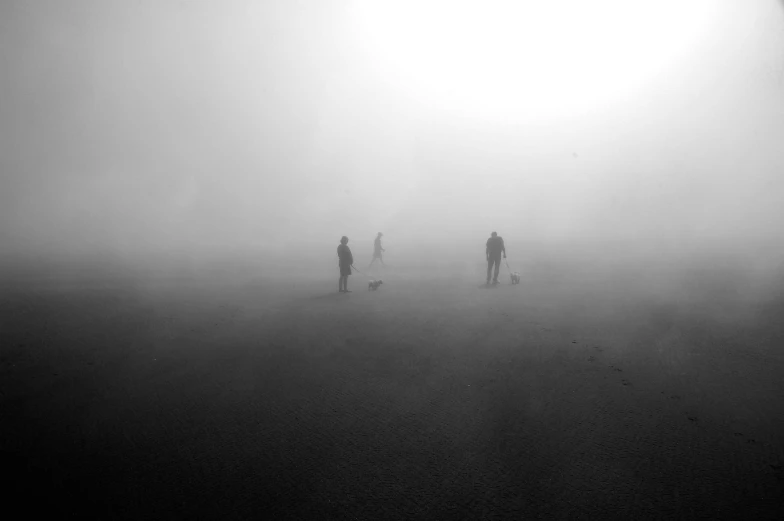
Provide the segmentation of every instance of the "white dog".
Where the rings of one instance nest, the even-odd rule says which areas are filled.
[[[381,280],[370,280],[368,284],[368,290],[375,290],[384,282]]]
[[[512,272],[510,275],[512,284],[519,284],[520,282],[521,276],[519,272]]]

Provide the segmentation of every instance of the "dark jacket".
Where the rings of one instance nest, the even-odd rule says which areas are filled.
[[[339,258],[339,266],[351,266],[353,263],[353,256],[348,246],[344,244],[340,244],[337,248],[337,254]]]
[[[490,237],[486,244],[486,254],[493,258],[500,258],[502,251],[505,255],[505,246],[502,237],[498,236],[494,237]]]

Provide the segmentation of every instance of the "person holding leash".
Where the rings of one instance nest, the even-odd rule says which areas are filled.
[[[348,237],[344,236],[340,239],[340,244],[337,248],[337,253],[339,260],[340,277],[339,280],[339,292],[350,292],[347,288],[347,284],[348,276],[351,275],[351,267],[353,264],[353,256],[350,249],[347,245],[348,241]]]
[[[505,244],[503,240],[494,230],[486,244],[486,256],[488,264],[486,284],[490,285],[491,277],[491,271],[494,265],[493,284],[497,284],[500,267],[501,257],[502,253],[505,260],[506,258]]]

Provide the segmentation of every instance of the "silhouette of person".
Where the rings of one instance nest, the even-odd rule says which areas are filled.
[[[381,237],[384,235],[379,231],[374,243],[374,251],[373,258],[371,262],[368,267],[371,267],[377,258],[381,262],[382,266],[386,266],[383,261],[382,254],[385,250],[381,244]]]
[[[491,271],[494,265],[493,283],[497,285],[501,259],[501,255],[503,254],[503,258],[506,258],[505,244],[502,238],[494,231],[493,231],[486,244],[486,256],[488,264],[487,271],[487,278],[486,283],[490,285],[491,275]]]
[[[343,236],[340,241],[341,244],[337,248],[337,253],[339,260],[340,277],[339,280],[339,292],[350,292],[347,288],[347,284],[348,276],[352,273],[351,268],[353,261],[353,256],[350,249],[347,245],[349,237]]]

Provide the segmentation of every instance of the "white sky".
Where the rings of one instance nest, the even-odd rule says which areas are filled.
[[[774,243],[782,239],[784,175],[784,8],[776,1],[619,2],[403,1],[392,2],[288,1],[11,0],[0,4],[0,234],[5,249],[147,251],[173,248],[231,250],[328,247],[329,256],[344,233],[360,248],[368,248],[377,231],[383,231],[390,250],[406,250],[428,241],[458,249],[480,248],[491,230],[496,230],[512,245],[526,240],[621,239],[656,245],[711,240],[733,245],[742,237]]]

